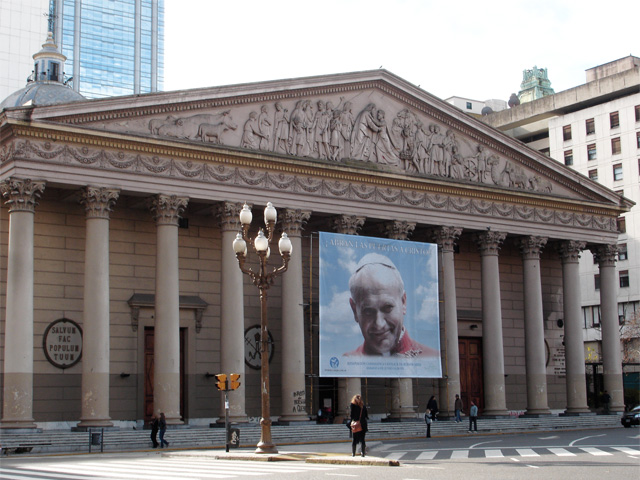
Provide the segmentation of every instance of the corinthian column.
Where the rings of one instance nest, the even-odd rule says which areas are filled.
[[[352,397],[357,394],[361,394],[361,378],[338,378],[338,404],[335,408],[335,416],[345,415],[349,416],[349,407]],[[366,217],[351,215],[342,215],[334,218],[334,229],[337,233],[353,235],[357,235],[364,224]]]
[[[585,414],[590,412],[587,403],[585,375],[584,348],[581,307],[579,264],[580,253],[585,247],[585,242],[565,241],[557,248],[562,260],[563,282],[564,342],[565,346],[566,382],[567,409],[564,414],[571,415]]]
[[[179,310],[178,222],[181,212],[187,207],[188,198],[160,194],[153,198],[151,207],[157,227],[157,240],[154,347],[154,413],[164,412],[168,424],[182,424],[180,417],[180,351]]]
[[[604,387],[611,396],[609,408],[610,412],[624,412],[624,406],[621,351],[619,328],[617,297],[617,279],[615,267],[616,263],[617,245],[601,245],[596,248],[595,256],[599,266],[600,274],[600,296],[602,340],[602,354]]]
[[[119,195],[118,190],[90,186],[85,188],[82,193],[81,203],[85,206],[86,222],[84,281],[83,347],[82,370],[81,420],[77,427],[105,427],[112,426],[109,415],[110,308],[109,303],[109,214]]]
[[[400,420],[411,418],[416,419],[416,411],[413,396],[413,379],[409,378],[399,378],[397,379],[392,379],[392,400],[390,418]],[[414,231],[416,224],[404,221],[396,221],[385,222],[384,226],[385,232],[388,237],[395,240],[407,240],[409,236]]]
[[[45,187],[45,182],[9,178],[0,184],[0,191],[9,209],[9,232],[7,270],[6,310],[4,340],[4,376],[2,428],[35,428],[33,413],[33,344],[34,238],[34,218],[35,206]]]
[[[460,372],[458,330],[456,285],[455,280],[454,246],[462,232],[462,228],[443,226],[432,231],[433,240],[438,244],[442,273],[441,294],[443,298],[444,334],[444,367],[445,377],[440,384],[444,383],[446,394],[446,404],[442,406],[446,416],[451,417],[455,416],[455,395],[460,393]]]
[[[282,277],[282,340],[283,344],[282,379],[281,383],[282,393],[282,414],[278,420],[284,422],[309,420],[306,405],[304,331],[303,290],[302,251],[301,233],[304,225],[312,215],[310,211],[286,209],[282,219],[282,230],[287,233],[292,243],[293,253],[290,258],[288,270]]]
[[[547,381],[546,376],[543,307],[540,266],[540,253],[548,241],[545,237],[529,236],[521,239],[520,246],[523,258],[524,317],[525,327],[525,351],[527,394],[527,415],[533,415],[550,414],[547,397]]]
[[[240,374],[242,379],[245,379],[244,346],[244,310],[243,277],[242,271],[238,267],[238,263],[233,248],[233,241],[242,228],[238,217],[243,205],[239,203],[225,202],[217,208],[217,215],[222,232],[221,239],[221,308],[220,371],[225,374],[236,373]],[[229,419],[233,422],[246,422],[246,380],[241,380],[240,388],[228,392],[229,404]],[[220,422],[224,422],[225,414],[225,404],[220,404]]]
[[[502,322],[498,253],[500,246],[506,237],[506,233],[488,231],[475,235],[475,240],[481,254],[481,284],[483,335],[483,359],[484,381],[483,387],[485,400],[484,415],[499,416],[507,415],[504,373],[504,356]]]

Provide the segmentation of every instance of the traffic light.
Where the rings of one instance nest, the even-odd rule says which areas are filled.
[[[233,374],[233,373],[229,375],[229,389],[231,390],[235,390],[240,387],[241,383],[238,381],[240,377],[240,374]]]
[[[215,375],[216,379],[216,385],[218,389],[222,391],[226,391],[227,389],[227,375],[225,374],[217,374]]]

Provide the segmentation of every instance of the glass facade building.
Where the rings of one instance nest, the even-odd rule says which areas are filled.
[[[87,98],[94,98],[154,92],[163,90],[164,64],[164,0],[50,0],[50,17],[56,43],[66,58],[66,74],[73,77],[73,88]]]

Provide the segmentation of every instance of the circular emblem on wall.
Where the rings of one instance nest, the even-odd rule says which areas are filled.
[[[82,355],[82,331],[79,325],[75,321],[64,318],[52,322],[46,329],[43,336],[43,347],[46,358],[53,365],[62,369],[68,368],[76,364],[80,359]]]
[[[254,325],[247,328],[244,333],[245,347],[245,364],[251,368],[256,369],[261,369],[261,360],[260,337],[261,336],[260,325]],[[274,352],[274,342],[270,331],[268,331],[268,341],[269,363],[271,362]]]

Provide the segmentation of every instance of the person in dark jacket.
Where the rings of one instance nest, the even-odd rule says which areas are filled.
[[[159,444],[157,440],[157,436],[159,428],[159,421],[155,413],[152,417],[151,422],[151,432],[150,437],[153,443],[153,448],[157,448]]]
[[[350,422],[359,421],[361,424],[362,430],[353,433],[352,446],[352,456],[355,456],[357,444],[361,442],[361,456],[365,458],[366,449],[365,436],[368,429],[368,414],[367,409],[360,395],[355,395],[352,399],[350,406]]]
[[[436,420],[436,416],[438,412],[438,407],[437,402],[435,396],[432,395],[429,400],[427,404],[427,409],[430,410],[432,420],[434,421]]]
[[[160,412],[159,427],[160,448],[164,448],[165,444],[168,448],[169,445],[169,441],[168,443],[165,439],[164,441],[164,434],[165,436],[167,426],[164,412]]]

